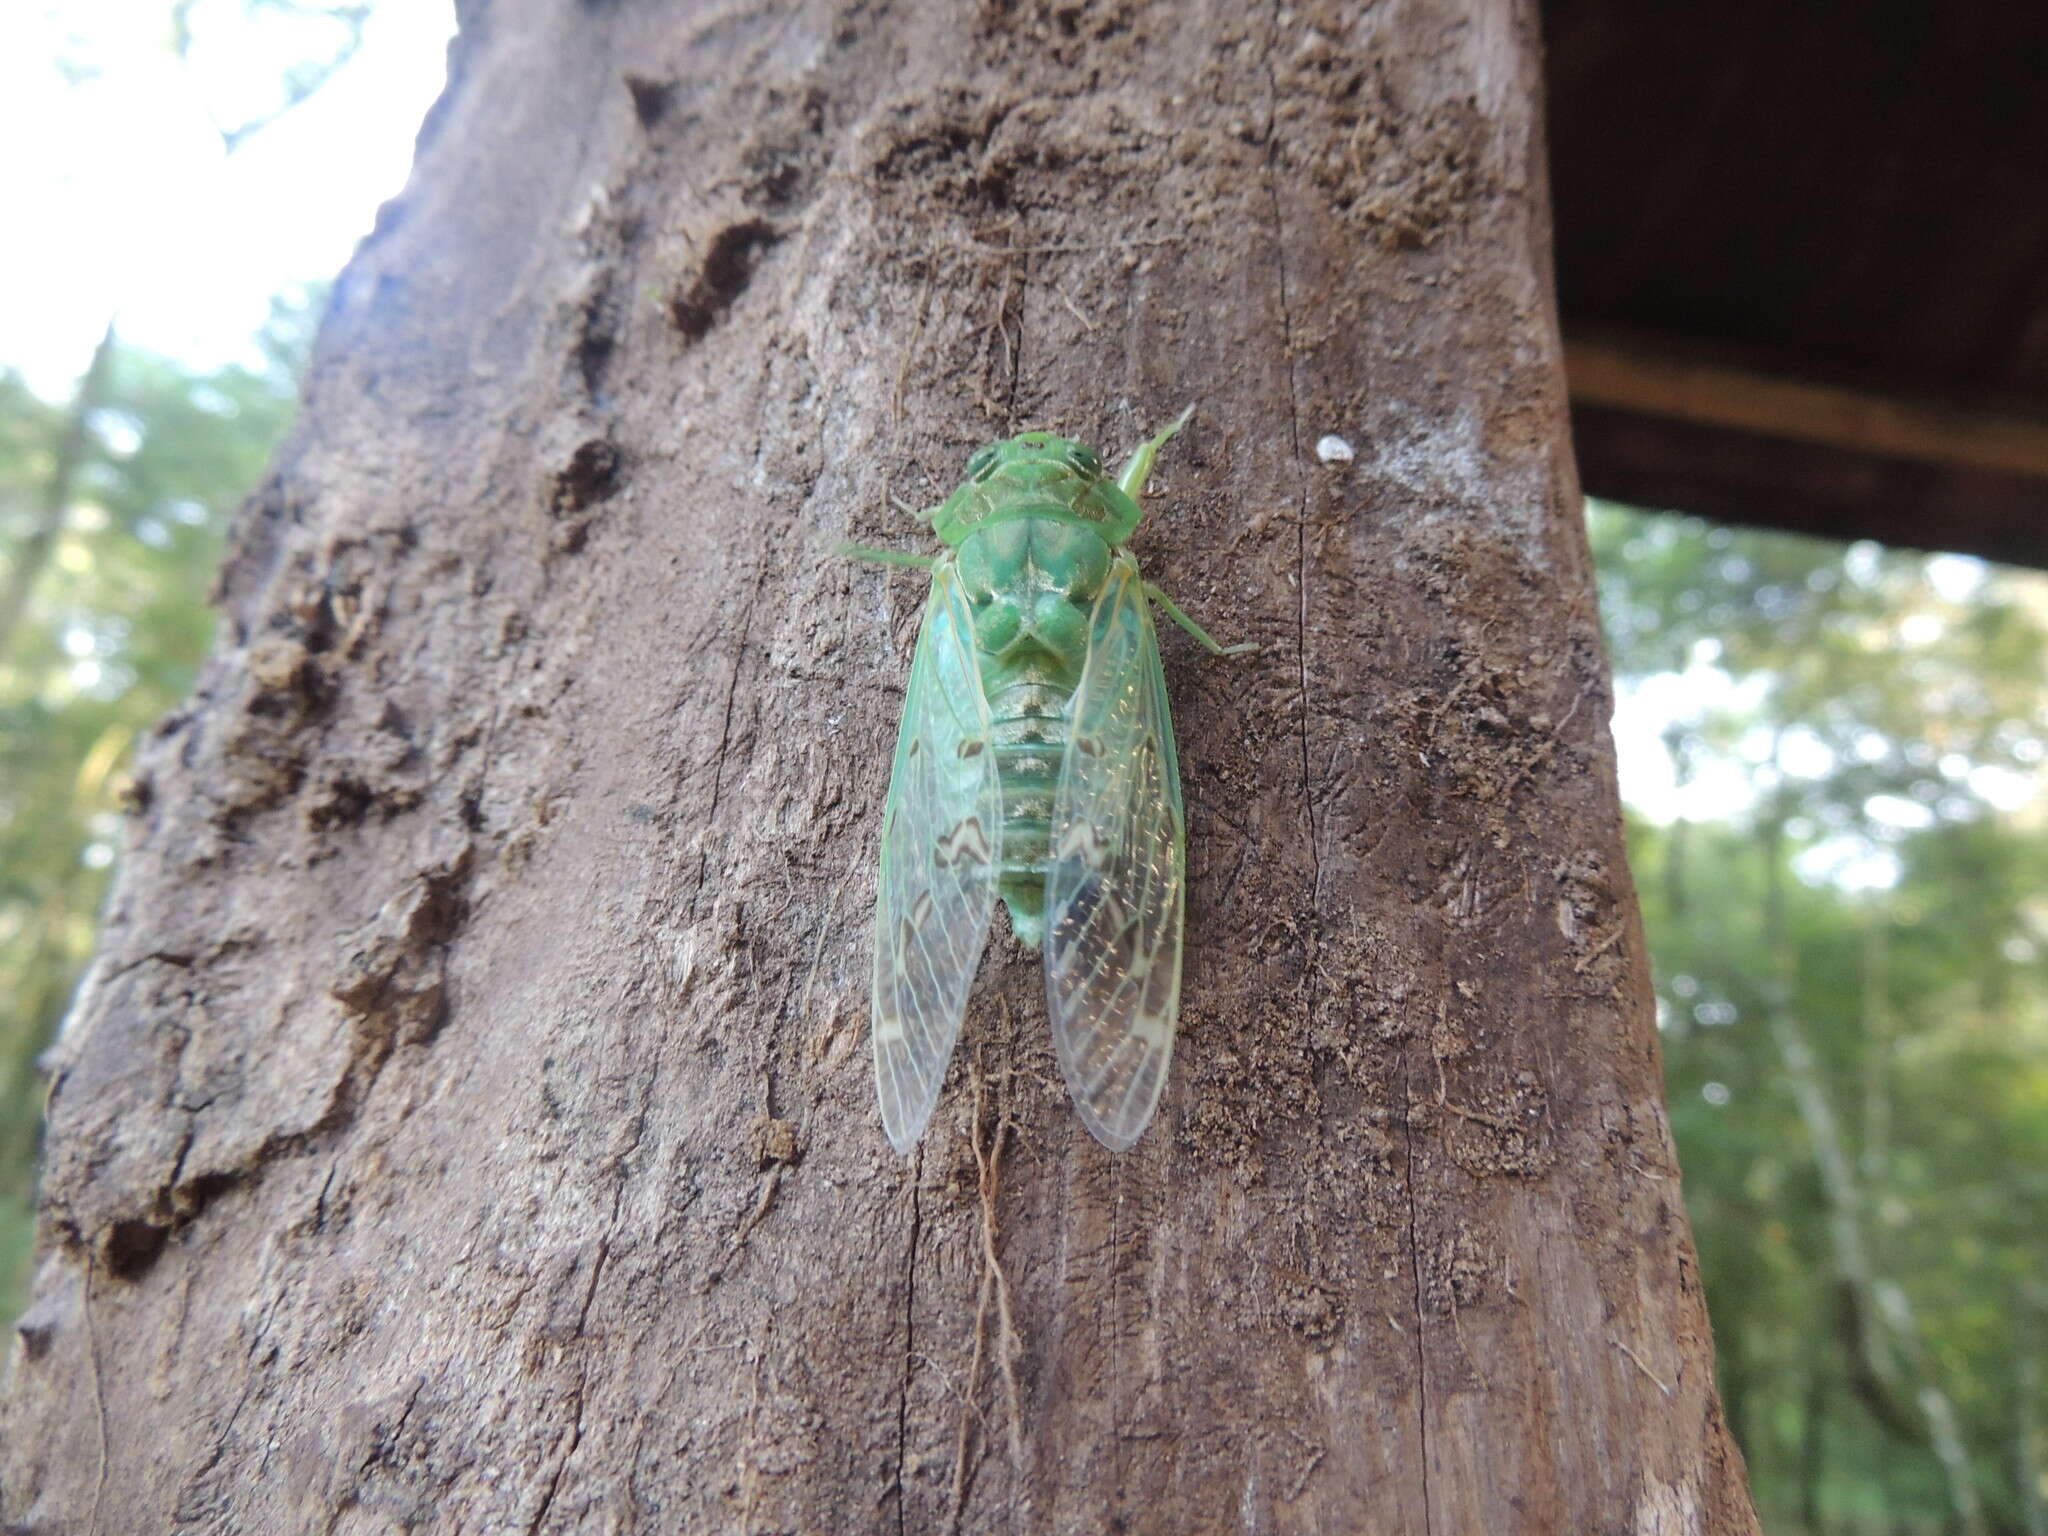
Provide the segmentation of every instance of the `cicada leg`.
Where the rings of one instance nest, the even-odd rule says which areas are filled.
[[[1195,407],[1191,404],[1169,425],[1154,437],[1135,450],[1118,478],[1119,488],[1134,501],[1141,501],[1144,487],[1157,454],[1183,427],[1191,417]]]
[[[1195,410],[1192,403],[1168,426],[1136,450],[1119,477],[1119,487],[1134,500],[1140,500],[1157,454],[1184,426]],[[1143,590],[1147,597],[1158,603],[1170,618],[1213,655],[1224,656],[1248,653],[1257,649],[1256,644],[1248,642],[1225,647],[1211,637],[1158,587],[1148,581],[1143,583]]]
[[[1210,636],[1159,588],[1147,580],[1142,586],[1146,596],[1159,604],[1169,617],[1212,654],[1220,657],[1250,653],[1258,648],[1256,642],[1245,642],[1225,647]]]
[[[836,545],[834,553],[841,557],[881,564],[927,570],[933,569],[937,562],[937,557],[913,554],[851,544]]]

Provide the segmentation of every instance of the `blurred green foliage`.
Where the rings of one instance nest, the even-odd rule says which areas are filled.
[[[0,638],[0,1301],[12,1309],[24,1280],[41,1087],[34,1061],[50,1039],[93,946],[99,913],[122,834],[121,796],[133,741],[182,699],[211,638],[213,618],[204,601],[234,506],[252,489],[294,411],[298,375],[323,296],[309,293],[277,302],[259,342],[261,361],[198,374],[167,359],[114,344],[91,399],[54,405],[38,398],[13,373],[0,373],[0,566],[11,583],[27,559],[36,565],[20,620]],[[63,474],[61,444],[82,426],[82,453],[53,501],[52,478]]]
[[[2042,1532],[2042,1357],[2048,1326],[2048,809],[2042,791],[2048,720],[2048,577],[1966,561],[1826,543],[1596,506],[1589,516],[1621,705],[1618,735],[1636,745],[1629,841],[1653,957],[1672,1117],[1715,1330],[1724,1401],[1770,1533]]]

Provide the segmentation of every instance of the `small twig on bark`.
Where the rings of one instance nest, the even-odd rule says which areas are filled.
[[[1594,960],[1614,945],[1627,930],[1629,924],[1625,921],[1616,926],[1578,961],[1574,967],[1575,974],[1584,974]]]
[[[1507,781],[1498,798],[1503,802],[1508,801],[1520,785],[1545,763],[1554,751],[1562,734],[1585,701],[1587,690],[1582,689],[1562,718],[1547,734],[1543,742],[1529,760]]]
[[[1056,295],[1082,325],[1085,330],[1092,332],[1097,328],[1095,322],[1084,312],[1067,292],[1064,286],[1056,282],[1051,285]]]
[[[742,1506],[740,1516],[740,1529],[743,1536],[752,1529],[751,1520],[758,1487],[758,1476],[754,1454],[758,1431],[758,1415],[761,1364],[765,1348],[765,1344],[753,1352],[746,1434],[738,1454],[739,1470],[742,1488]]]
[[[1013,1467],[1021,1470],[1023,1463],[1020,1398],[1013,1363],[1020,1344],[1015,1330],[1009,1282],[996,1253],[997,1212],[1001,1159],[1014,1125],[1005,1108],[984,1153],[978,1134],[975,1148],[980,1174],[983,1251],[987,1272],[993,1279],[999,1325],[997,1364],[1003,1380],[1009,1417],[1009,1446]]]
[[[1668,1398],[1674,1395],[1673,1388],[1656,1375],[1630,1346],[1617,1337],[1610,1335],[1610,1342],[1622,1353]]]
[[[784,1168],[779,1162],[770,1169],[755,1205],[737,1228],[729,1245],[728,1254],[736,1253],[745,1242],[752,1231],[766,1216],[777,1192]]]

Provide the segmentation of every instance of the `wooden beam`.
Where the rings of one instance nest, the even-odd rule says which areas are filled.
[[[1789,377],[1691,355],[1667,341],[1602,331],[1574,332],[1565,337],[1566,372],[1572,401],[1832,446],[1869,454],[2048,479],[2048,402],[2039,408],[1990,408],[1951,401],[1884,393]]]

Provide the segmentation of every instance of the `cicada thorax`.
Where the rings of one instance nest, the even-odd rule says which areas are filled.
[[[1143,516],[1138,505],[1116,481],[1103,474],[1099,455],[1084,445],[1045,432],[1029,432],[978,451],[968,462],[968,478],[930,514],[935,534],[946,544],[957,548],[976,533],[1021,517],[1042,516],[1091,528],[1112,548],[1129,539]]]
[[[1095,528],[1060,517],[1023,515],[996,520],[970,533],[958,546],[956,569],[973,614],[977,660],[989,712],[1002,796],[1003,836],[999,890],[1018,940],[1035,947],[1042,942],[1045,920],[1045,886],[1053,805],[1069,734],[1070,703],[1086,662],[1091,614],[1110,569],[1111,549]]]

